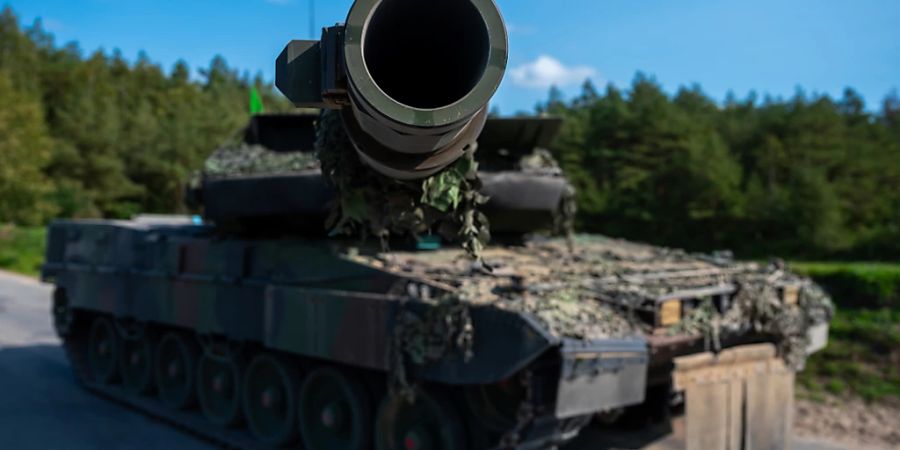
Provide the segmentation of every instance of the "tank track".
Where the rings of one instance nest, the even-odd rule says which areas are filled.
[[[130,408],[162,422],[166,423],[188,434],[219,447],[229,449],[293,449],[302,450],[306,448],[299,442],[286,446],[272,446],[259,442],[246,426],[246,419],[237,427],[223,427],[208,421],[197,405],[189,409],[175,410],[162,403],[155,394],[155,390],[145,394],[137,394],[129,391],[119,382],[105,384],[93,380],[87,355],[88,331],[93,320],[99,317],[112,318],[105,314],[79,312],[74,324],[67,332],[60,334],[66,356],[79,383],[90,392]],[[484,443],[483,439],[475,438],[471,430],[465,448],[469,448],[520,449],[553,449],[561,441],[566,441],[576,436],[579,430],[588,424],[587,418],[577,418],[561,426],[555,431],[544,426],[541,432],[528,434],[528,443],[516,445],[495,447],[471,443],[476,442]],[[472,418],[462,418],[467,428],[472,426]],[[172,328],[164,327],[166,331],[185,331]],[[542,441],[555,443],[537,444]],[[370,447],[374,449],[374,441]]]
[[[68,335],[62,337],[65,354],[77,380],[84,388],[101,397],[111,400],[161,421],[174,426],[180,430],[215,445],[228,449],[255,449],[264,448],[246,430],[221,428],[207,421],[197,409],[179,411],[166,408],[155,397],[131,394],[118,384],[106,385],[91,380],[84,348],[86,338],[83,334],[86,327],[80,327]],[[302,449],[299,445],[291,448]]]

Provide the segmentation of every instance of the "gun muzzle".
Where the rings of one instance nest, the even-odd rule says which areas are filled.
[[[351,8],[345,25],[326,29],[320,42],[292,41],[280,56],[277,65],[276,84],[295,105],[303,107],[340,108],[346,129],[362,160],[380,173],[398,179],[418,179],[438,172],[476,148],[476,140],[485,123],[488,103],[499,85],[506,68],[508,51],[507,30],[494,0],[357,0]]]

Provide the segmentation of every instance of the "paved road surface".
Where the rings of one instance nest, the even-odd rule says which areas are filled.
[[[197,450],[215,448],[208,444],[126,408],[91,395],[77,386],[53,330],[49,314],[50,288],[31,280],[0,273],[0,448],[24,450],[65,449],[79,450],[98,449],[174,449]]]
[[[68,449],[75,450],[162,449],[197,450],[214,448],[207,443],[117,404],[92,396],[77,386],[53,331],[49,313],[50,288],[30,279],[0,272],[0,448],[23,450]],[[605,435],[591,430],[565,450],[582,450],[618,447],[632,448],[627,437]],[[794,450],[843,450],[843,448],[825,443],[795,440]],[[664,439],[652,442],[650,448],[667,448]]]

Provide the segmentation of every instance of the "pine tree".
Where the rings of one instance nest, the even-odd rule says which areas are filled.
[[[41,223],[55,212],[48,196],[52,189],[50,181],[42,172],[50,157],[51,140],[47,133],[40,103],[32,96],[14,87],[11,78],[5,70],[0,70],[0,118],[0,155],[3,161],[0,165],[0,223],[12,223],[33,225]]]

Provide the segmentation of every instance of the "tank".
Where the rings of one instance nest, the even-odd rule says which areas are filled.
[[[831,311],[829,298],[813,283],[793,274],[777,260],[767,264],[736,262],[727,253],[695,254],[598,236],[571,234],[575,191],[547,150],[562,122],[553,118],[488,119],[486,106],[502,76],[506,60],[506,30],[492,0],[392,1],[356,0],[344,25],[324,29],[322,41],[292,41],[277,60],[277,86],[298,106],[324,112],[254,116],[239,140],[215,151],[187,193],[189,202],[202,210],[202,217],[140,216],[130,220],[64,220],[51,223],[42,278],[55,284],[52,316],[78,380],[88,388],[230,448],[425,449],[553,448],[570,440],[589,424],[648,414],[682,401],[689,415],[688,448],[714,448],[720,445],[699,431],[720,427],[725,437],[778,443],[786,432],[782,397],[808,354],[823,346]],[[411,212],[422,212],[415,225],[365,239],[367,227],[347,236],[338,216],[348,216],[348,191],[360,189],[368,206],[413,200]],[[458,226],[477,228],[476,223],[490,223],[491,243],[474,250]],[[441,182],[460,204],[444,205],[426,196]],[[449,224],[455,240],[436,230]]]

